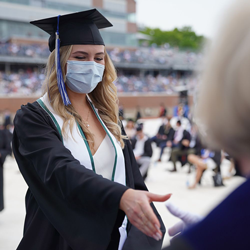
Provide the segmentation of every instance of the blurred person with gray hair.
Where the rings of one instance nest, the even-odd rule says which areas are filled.
[[[182,232],[171,241],[171,246],[163,249],[194,249],[201,250],[222,249],[233,250],[238,249],[242,250],[246,249],[250,249],[249,232],[250,224],[250,151],[250,119],[248,115],[250,108],[250,97],[249,99],[250,88],[250,1],[244,0],[240,0],[235,3],[230,10],[218,34],[217,40],[214,41],[212,50],[208,59],[199,92],[196,108],[196,117],[199,122],[201,130],[204,131],[203,136],[210,149],[217,150],[223,149],[231,155],[237,162],[242,173],[246,178],[245,182],[237,188],[223,201],[203,219],[199,223],[193,215],[172,206],[167,205],[170,212],[181,219],[181,222],[169,229],[169,235],[174,236],[180,232]]]

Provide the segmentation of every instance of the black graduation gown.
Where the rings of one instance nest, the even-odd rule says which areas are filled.
[[[119,208],[120,198],[129,187],[142,190],[147,190],[139,171],[129,141],[125,141],[126,145],[123,151],[125,160],[127,187],[106,179],[90,170],[85,168],[74,158],[69,150],[64,146],[59,133],[49,115],[35,102],[24,106],[17,112],[14,123],[15,127],[13,138],[13,151],[22,174],[29,187],[26,196],[26,214],[23,237],[17,249],[22,250],[32,249],[37,250],[76,250],[89,249],[94,250],[117,249],[119,241],[119,229],[125,215]],[[128,237],[122,249],[145,249],[161,249],[162,240],[158,242],[152,238],[148,237],[129,224],[127,229]],[[161,223],[161,229],[165,234],[165,228],[159,215],[152,204],[153,208]]]
[[[11,154],[11,148],[10,141],[9,141],[7,133],[9,131],[4,130],[0,130],[0,167],[0,210],[1,212],[4,208],[4,195],[3,190],[4,186],[3,173],[3,167],[6,157],[6,156]]]

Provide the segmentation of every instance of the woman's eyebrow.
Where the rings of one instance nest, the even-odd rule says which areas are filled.
[[[71,54],[79,54],[77,53],[88,55],[88,53],[83,51],[77,51]]]
[[[88,55],[88,53],[83,51],[77,51],[72,53],[73,54],[79,54],[80,53],[81,54]],[[103,52],[99,52],[94,55],[102,55],[105,53]]]
[[[97,53],[95,54],[97,55],[104,55],[104,52],[99,52]]]

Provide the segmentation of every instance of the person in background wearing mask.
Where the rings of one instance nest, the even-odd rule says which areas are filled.
[[[59,249],[64,250],[76,250],[89,249],[93,250],[120,249],[161,249],[162,241],[165,229],[161,219],[151,201],[166,201],[172,195],[156,195],[148,192],[140,173],[130,144],[119,121],[119,117],[116,87],[113,83],[116,78],[115,69],[106,51],[99,29],[112,26],[110,22],[95,9],[90,10],[31,22],[50,34],[49,43],[50,55],[48,59],[45,92],[43,96],[33,103],[23,106],[17,113],[14,120],[13,151],[20,170],[28,186],[26,197],[26,216],[23,237],[17,249],[22,250],[32,249],[41,250]]]

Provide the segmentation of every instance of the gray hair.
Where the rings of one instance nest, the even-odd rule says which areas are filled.
[[[250,155],[250,1],[246,0],[237,0],[228,12],[226,17],[213,44],[209,55],[205,64],[205,69],[202,78],[197,103],[195,109],[195,116],[197,121],[206,129],[205,140],[210,147],[217,149],[223,149],[233,156]]]

